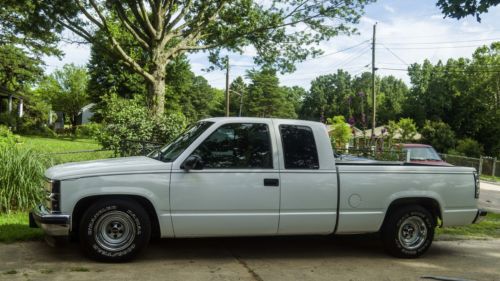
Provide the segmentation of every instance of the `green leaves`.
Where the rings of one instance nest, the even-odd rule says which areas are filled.
[[[27,210],[33,207],[42,201],[44,195],[42,189],[45,169],[50,165],[50,160],[38,153],[28,148],[12,143],[4,144],[0,143],[0,179],[1,184],[0,187],[0,213],[8,212],[14,210]]]

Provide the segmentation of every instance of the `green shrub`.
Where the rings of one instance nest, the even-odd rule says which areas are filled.
[[[101,124],[92,122],[83,125],[79,125],[76,129],[75,133],[77,138],[97,138],[100,133],[102,127]]]
[[[451,150],[452,154],[455,151],[459,153],[455,154],[464,155],[469,157],[473,157],[478,158],[484,153],[484,149],[482,145],[480,144],[475,140],[468,138],[466,138],[462,140],[459,140],[456,147],[454,151],[453,150]]]
[[[19,136],[12,133],[10,129],[5,126],[1,125],[0,126],[0,145],[4,145],[13,144],[19,142]]]
[[[11,128],[11,130],[15,131],[22,126],[22,119],[17,116],[16,114],[7,112],[3,112],[1,113],[0,114],[0,125],[3,125],[7,127]]]
[[[36,204],[42,201],[44,195],[42,189],[45,169],[50,165],[50,161],[45,157],[29,148],[23,147],[17,144],[0,145],[0,212],[8,212],[12,210],[26,210],[31,208]]]
[[[139,99],[127,100],[113,95],[104,99],[106,105],[101,114],[102,118],[102,127],[97,138],[104,149],[110,149],[123,156],[142,154],[144,150],[140,142],[152,142],[162,144],[166,143],[170,141],[183,131],[186,125],[186,118],[180,113],[175,113],[167,114],[159,118],[154,118],[150,116],[146,107]]]
[[[439,152],[445,152],[454,147],[456,142],[455,138],[455,134],[449,125],[441,121],[432,121],[426,120],[421,132],[423,138],[426,143],[431,145]]]

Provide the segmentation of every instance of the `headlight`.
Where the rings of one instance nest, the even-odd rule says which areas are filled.
[[[53,212],[59,212],[60,210],[60,181],[56,180],[54,180],[46,179],[45,185],[44,187],[47,195],[46,196],[46,205],[47,209]]]

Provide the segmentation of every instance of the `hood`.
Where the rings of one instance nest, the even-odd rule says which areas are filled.
[[[45,176],[50,179],[55,179],[60,180],[78,178],[82,177],[97,176],[117,174],[146,173],[170,172],[171,167],[171,163],[166,163],[150,158],[143,156],[137,156],[135,157],[130,157],[114,158],[98,160],[78,162],[67,163],[51,167],[45,172]]]

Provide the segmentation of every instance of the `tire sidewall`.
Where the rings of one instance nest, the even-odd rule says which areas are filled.
[[[80,240],[85,251],[90,257],[104,261],[126,261],[136,256],[149,242],[151,230],[149,218],[146,212],[137,204],[131,201],[119,200],[110,200],[97,203],[88,210],[81,221],[80,230]],[[120,251],[110,251],[101,247],[95,240],[96,224],[102,216],[111,211],[122,211],[132,218],[133,223],[135,227],[135,234],[132,243],[126,248]]]
[[[395,244],[402,254],[409,256],[419,256],[425,252],[430,246],[432,242],[432,236],[431,231],[434,231],[431,220],[427,215],[420,211],[412,211],[404,213],[397,221],[395,229],[396,231],[395,240]],[[399,235],[399,230],[404,221],[408,218],[414,216],[416,216],[422,219],[426,225],[427,229],[427,235],[423,244],[419,247],[415,249],[411,250],[406,249],[401,243],[398,237]]]
[[[433,216],[426,210],[418,206],[408,206],[410,207],[403,208],[395,212],[388,221],[386,226],[384,227],[383,238],[385,246],[389,253],[397,257],[406,258],[415,258],[420,256],[427,251],[433,242],[435,227],[433,221]],[[405,248],[401,243],[399,239],[399,230],[404,221],[408,218],[413,216],[416,216],[422,219],[427,228],[427,236],[421,246],[415,249],[410,250]]]

